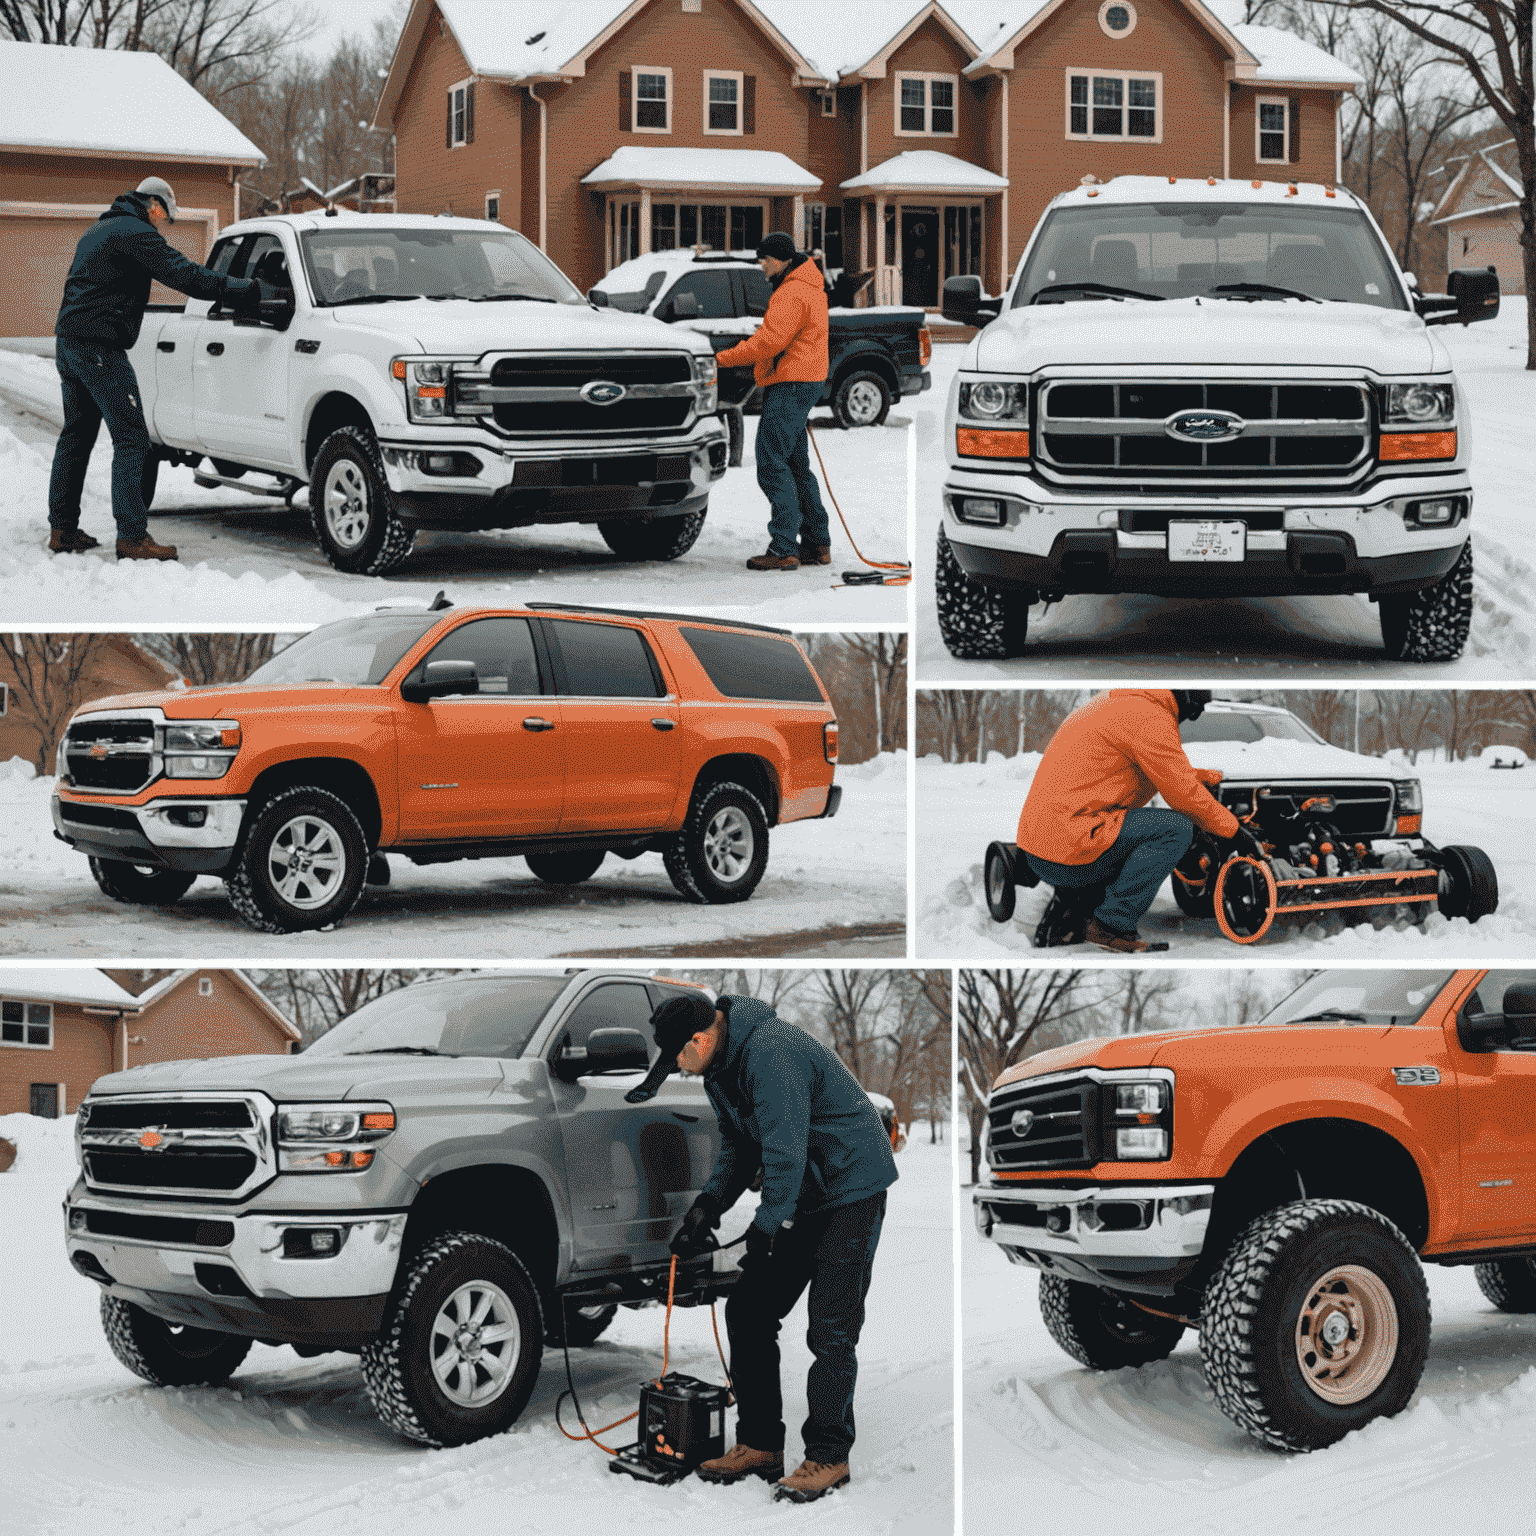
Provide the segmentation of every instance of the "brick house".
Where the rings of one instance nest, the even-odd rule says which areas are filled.
[[[786,228],[833,267],[876,272],[876,297],[935,307],[945,277],[976,272],[996,292],[1050,198],[1090,174],[1106,179],[1121,172],[1336,182],[1339,102],[1358,78],[1339,61],[1289,33],[1224,20],[1232,0],[848,0],[831,9],[821,0],[590,0],[535,9],[492,0],[413,0],[375,113],[375,126],[394,130],[400,210],[492,217],[529,235],[584,289],[622,261],[658,248],[749,249],[766,229]]]
[[[1451,181],[1430,219],[1430,223],[1445,233],[1445,267],[1447,272],[1460,268],[1491,267],[1497,271],[1503,295],[1525,294],[1523,256],[1519,240],[1522,184],[1513,170],[1513,156],[1507,144],[1478,151],[1469,156]]]
[[[185,255],[201,261],[221,227],[240,216],[238,174],[266,162],[263,153],[156,54],[0,41],[0,267],[7,279],[0,287],[0,336],[50,338],[73,248],[87,227],[115,198],[150,174],[164,176],[176,191],[180,216],[164,234]],[[183,297],[156,285],[150,301],[181,303]]]
[[[82,967],[7,967],[0,971],[0,1115],[24,1112],[53,1117],[74,1112],[96,1078],[110,1072],[154,1062],[244,1054],[286,1054],[300,1041],[299,1031],[240,970],[208,968],[175,970],[138,996],[103,971]]]

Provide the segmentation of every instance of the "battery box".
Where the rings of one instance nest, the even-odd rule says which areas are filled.
[[[610,1462],[610,1470],[652,1482],[669,1483],[684,1477],[704,1461],[722,1456],[725,1450],[725,1411],[730,1401],[728,1389],[675,1371],[656,1381],[647,1381],[641,1388],[638,1418],[641,1438],[633,1445],[625,1448]]]

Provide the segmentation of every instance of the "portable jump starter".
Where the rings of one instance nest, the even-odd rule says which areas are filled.
[[[658,1381],[648,1381],[642,1386],[638,1414],[640,1437],[636,1443],[620,1450],[610,1462],[610,1470],[656,1484],[670,1484],[686,1476],[704,1461],[725,1454],[725,1411],[730,1399],[728,1388],[672,1371]]]

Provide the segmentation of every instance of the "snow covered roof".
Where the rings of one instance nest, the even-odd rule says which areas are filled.
[[[3,41],[0,45],[0,145],[138,159],[160,157],[177,160],[253,166],[265,164],[266,155],[157,54]]]
[[[301,1032],[240,969],[220,969],[220,975],[236,983],[280,1029],[291,1040],[301,1039]],[[137,998],[136,1005],[141,1012],[150,1008],[194,976],[207,973],[198,969],[182,969],[164,978]]]
[[[820,180],[781,152],[764,150],[672,147],[647,147],[624,145],[582,179],[582,184],[597,190],[637,188],[667,189],[681,187],[788,194],[820,188]]]
[[[1349,88],[1362,83],[1362,77],[1343,61],[1293,33],[1274,27],[1238,24],[1230,28],[1243,44],[1258,59],[1258,69],[1242,77],[1256,82],[1330,86]]]
[[[1454,198],[1460,192],[1469,173],[1479,166],[1485,166],[1497,181],[1507,188],[1511,195],[1508,201],[1464,207],[1439,217],[1431,217],[1431,225],[1441,225],[1487,214],[1507,211],[1519,207],[1523,198],[1522,184],[1493,160],[1487,150],[1480,150],[1471,156],[1447,188],[1436,210],[1454,205]]]
[[[889,189],[933,193],[974,191],[979,192],[999,191],[1008,187],[1008,178],[944,152],[924,149],[903,151],[862,174],[841,183],[842,190],[854,192]]]
[[[34,967],[8,966],[0,985],[0,993],[9,999],[55,1002],[138,1011],[139,999],[99,970],[88,967]]]

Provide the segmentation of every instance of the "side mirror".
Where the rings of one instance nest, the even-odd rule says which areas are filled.
[[[401,697],[410,702],[425,703],[435,698],[453,695],[473,695],[479,692],[478,677],[474,662],[445,660],[429,662],[401,684]]]
[[[564,1046],[555,1059],[555,1073],[562,1081],[575,1082],[579,1077],[612,1072],[645,1071],[650,1063],[644,1036],[638,1031],[619,1028],[593,1030],[585,1048]]]
[[[1458,1039],[1464,1050],[1474,1054],[1487,1053],[1507,1045],[1506,1019],[1503,1013],[1462,1013],[1457,1020]]]
[[[1496,269],[1460,269],[1449,273],[1446,296],[1415,294],[1414,307],[1428,325],[1459,324],[1465,325],[1498,317],[1500,305],[1500,288]]]
[[[1503,1004],[1509,1047],[1517,1049],[1536,1049],[1536,986],[1529,984],[1515,984],[1506,991]]]
[[[945,319],[963,325],[983,327],[997,318],[1001,310],[1001,299],[989,299],[984,296],[980,277],[975,275],[950,277],[944,283],[942,291],[942,312]]]
[[[601,289],[594,287],[588,291],[587,298],[594,307],[603,308],[610,307],[609,295]]]
[[[702,318],[702,307],[697,296],[691,292],[678,294],[670,298],[664,306],[661,318],[671,321]]]

